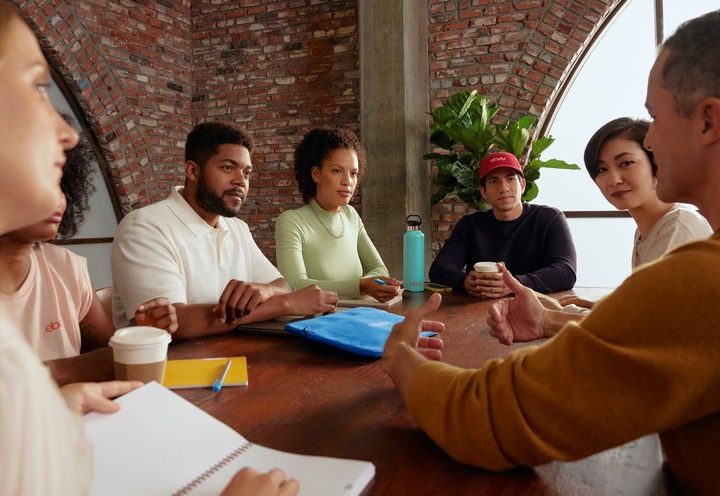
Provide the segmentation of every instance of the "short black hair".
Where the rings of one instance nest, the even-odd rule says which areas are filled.
[[[251,153],[254,146],[253,137],[243,128],[232,123],[216,121],[201,123],[194,127],[187,137],[185,151],[185,161],[193,161],[202,169],[209,159],[218,153],[219,147],[224,144],[242,145]]]
[[[63,173],[60,183],[60,187],[66,198],[67,206],[58,230],[58,238],[67,239],[76,235],[85,218],[85,214],[89,209],[90,196],[97,190],[91,181],[97,161],[94,148],[91,144],[85,132],[81,132],[79,142],[73,149],[66,151],[66,163],[63,169]],[[72,126],[74,119],[67,114],[62,114],[63,118]]]
[[[334,151],[338,149],[346,149],[355,151],[358,161],[358,179],[363,176],[366,166],[366,158],[364,149],[356,135],[351,131],[342,127],[323,126],[313,129],[305,135],[295,151],[294,157],[295,161],[295,176],[304,202],[308,203],[315,196],[317,188],[316,184],[312,177],[312,167],[320,168],[323,161]]]
[[[636,142],[648,157],[652,168],[653,175],[656,175],[657,169],[652,152],[646,149],[643,144],[651,123],[646,120],[623,117],[612,120],[601,127],[590,139],[584,151],[584,164],[591,178],[595,181],[598,174],[598,165],[599,157],[603,147],[608,141],[618,138]]]

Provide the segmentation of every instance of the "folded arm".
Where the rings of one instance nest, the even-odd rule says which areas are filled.
[[[252,311],[232,320],[219,319],[216,314],[217,304],[196,304],[174,303],[178,317],[178,329],[173,336],[174,340],[190,339],[202,336],[225,333],[233,330],[239,325],[268,320],[287,315],[311,315],[330,312],[334,310],[338,300],[335,293],[322,290],[316,286],[311,286],[298,291],[280,294],[271,297],[265,302],[256,306]]]
[[[72,383],[81,382],[97,382],[114,380],[114,368],[112,350],[109,346],[95,350],[77,356],[46,361],[44,362],[48,367],[54,379],[59,386]]]
[[[351,247],[339,244],[347,240],[332,240],[332,246],[321,248],[322,244],[318,234],[310,229],[300,213],[296,211],[286,211],[276,221],[276,251],[278,267],[292,289],[296,290],[315,285],[326,291],[333,291],[345,298],[355,298],[365,295],[370,295],[382,301],[389,299],[397,294],[400,282],[393,279],[388,281],[391,288],[379,288],[376,283],[371,284],[375,277],[389,277],[387,269],[359,219],[356,224],[348,220],[348,229],[347,238],[351,238],[350,227],[357,230],[357,244]],[[327,277],[318,278],[321,273]]]
[[[437,255],[430,268],[429,273],[429,278],[432,282],[452,287],[454,291],[467,292],[465,285],[467,274],[465,270],[467,253],[467,241],[456,226],[451,237],[447,239]]]

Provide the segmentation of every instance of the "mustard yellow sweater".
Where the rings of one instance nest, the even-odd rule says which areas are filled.
[[[716,232],[710,240],[691,243],[633,273],[614,293],[597,304],[584,320],[569,324],[562,332],[541,346],[525,348],[512,353],[506,360],[490,360],[479,370],[467,370],[436,362],[425,362],[410,379],[407,401],[409,412],[436,443],[459,461],[492,470],[505,470],[517,465],[537,466],[554,460],[577,460],[657,431],[667,459],[679,486],[685,494],[720,494],[720,234]]]

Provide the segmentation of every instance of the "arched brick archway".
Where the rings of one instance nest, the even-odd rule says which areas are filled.
[[[611,17],[628,0],[576,0],[496,2],[486,1],[475,7],[467,2],[448,2],[430,0],[430,89],[431,107],[436,107],[449,97],[462,89],[476,89],[500,104],[499,116],[516,118],[527,113],[538,119],[537,128],[541,128],[555,109],[554,103],[562,99],[565,83],[571,80],[575,69],[582,64],[583,58]],[[432,251],[436,254],[458,220],[469,211],[467,206],[458,199],[433,206],[433,232]]]
[[[160,0],[141,2],[108,2],[105,8],[88,1],[15,0],[36,32],[47,55],[75,96],[103,151],[121,208],[126,212],[165,197],[170,187],[182,180],[182,144],[193,123],[218,117],[246,123],[261,144],[254,155],[258,172],[249,203],[242,209],[261,248],[274,260],[274,220],[281,211],[299,202],[290,171],[292,151],[305,128],[328,122],[359,129],[359,85],[358,0],[299,5],[279,0],[273,2],[239,1],[229,4],[200,0]],[[431,107],[463,87],[476,88],[501,103],[503,116],[526,112],[542,119],[578,54],[609,13],[625,0],[492,0],[460,1],[428,0],[429,71]],[[464,205],[449,203],[435,208],[432,229],[442,236],[465,211]],[[323,89],[329,96],[320,100],[312,88],[321,70]]]
[[[140,6],[124,7],[114,2],[103,8],[88,2],[72,6],[72,2],[34,1],[17,1],[39,38],[45,54],[62,77],[78,103],[102,150],[122,209],[126,212],[166,196],[169,187],[179,176],[177,143],[183,141],[190,124],[191,79],[189,61],[189,9],[185,9],[185,18],[157,21],[158,13]],[[171,41],[176,57],[167,57],[171,50],[163,48]],[[175,24],[181,27],[165,32]]]

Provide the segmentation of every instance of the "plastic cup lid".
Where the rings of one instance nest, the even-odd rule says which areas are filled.
[[[477,272],[498,272],[497,264],[494,262],[478,262],[474,264],[474,270]]]
[[[171,335],[162,329],[146,326],[138,326],[136,327],[130,327],[117,330],[110,339],[109,345],[112,347],[130,347],[134,348],[143,347],[152,347],[160,345],[165,345],[171,342]]]

